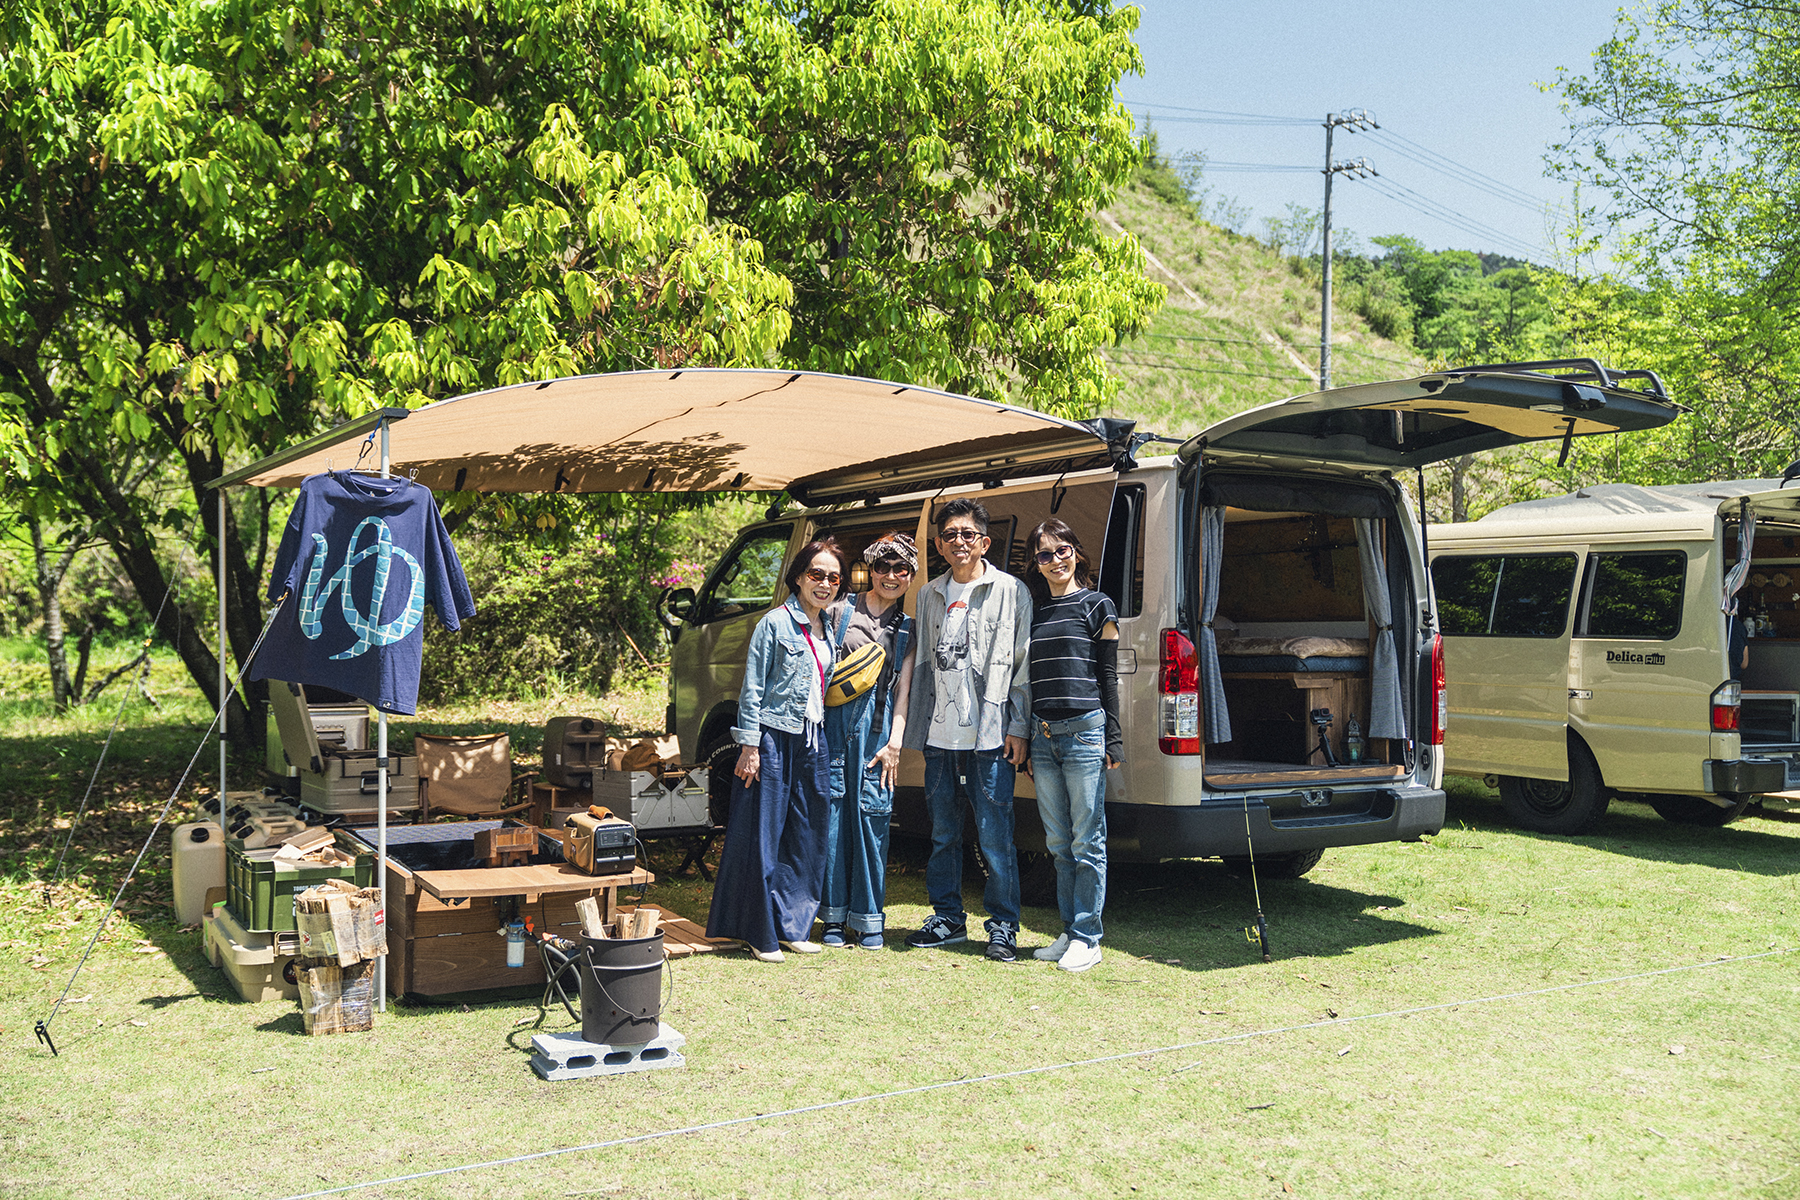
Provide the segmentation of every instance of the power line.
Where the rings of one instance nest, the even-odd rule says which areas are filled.
[[[1370,134],[1371,138],[1391,150],[1418,163],[1501,199],[1538,211],[1563,208],[1560,203],[1552,203],[1451,159],[1390,130],[1383,129]]]
[[[1309,166],[1287,165],[1232,162],[1217,162],[1204,159],[1203,172],[1216,170],[1233,173],[1318,173],[1320,168]]]
[[[1543,248],[1494,228],[1400,184],[1390,178],[1383,177],[1361,182],[1388,199],[1450,225],[1472,236],[1502,243],[1502,248],[1508,248],[1527,257],[1549,257]]]
[[[1316,118],[1292,117],[1195,108],[1173,105],[1122,100],[1127,106],[1134,107],[1164,109],[1168,111],[1194,115],[1183,117],[1156,116],[1158,120],[1205,124],[1302,126],[1319,124]]]

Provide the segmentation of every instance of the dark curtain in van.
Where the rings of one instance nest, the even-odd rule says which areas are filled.
[[[1200,663],[1200,683],[1204,698],[1205,741],[1209,743],[1230,742],[1233,736],[1229,717],[1216,636],[1212,624],[1217,612],[1224,543],[1225,509],[1209,505],[1202,510],[1201,541],[1201,625],[1198,648]]]
[[[1372,647],[1371,694],[1368,735],[1377,738],[1403,738],[1407,736],[1401,693],[1397,653],[1392,630],[1393,620],[1385,557],[1386,521],[1357,518],[1355,523],[1365,607],[1376,628]]]

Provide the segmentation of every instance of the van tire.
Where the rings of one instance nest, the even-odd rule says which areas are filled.
[[[1024,906],[1056,908],[1057,904],[1057,879],[1055,859],[1048,851],[1031,851],[1021,850],[1017,852],[1020,902]]]
[[[1580,834],[1592,827],[1606,812],[1610,797],[1592,755],[1585,746],[1571,738],[1569,749],[1569,781],[1563,782],[1507,776],[1500,776],[1499,789],[1506,815],[1517,826],[1534,832],[1569,836]]]
[[[1255,870],[1258,878],[1275,879],[1297,879],[1303,877],[1321,861],[1324,849],[1313,849],[1282,854],[1258,856],[1255,861]],[[1233,856],[1222,859],[1228,874],[1236,878],[1249,878],[1251,874],[1251,859],[1247,856]]]
[[[1640,798],[1656,811],[1659,816],[1672,823],[1702,827],[1721,827],[1740,817],[1752,797],[1746,796],[1730,807],[1721,808],[1700,797],[1684,795],[1644,794]]]
[[[730,811],[735,768],[739,753],[739,746],[728,737],[722,741],[716,742],[700,755],[708,770],[708,804],[709,818],[715,828],[723,829],[728,824]]]

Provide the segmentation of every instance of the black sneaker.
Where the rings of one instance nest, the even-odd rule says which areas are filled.
[[[908,936],[906,940],[908,946],[915,948],[939,948],[967,941],[966,924],[954,922],[943,916],[935,914],[926,920],[920,930]]]
[[[985,957],[989,960],[1004,963],[1012,963],[1017,961],[1016,944],[1016,936],[1013,931],[1001,928],[990,931]]]

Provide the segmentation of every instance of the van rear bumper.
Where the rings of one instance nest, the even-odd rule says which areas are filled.
[[[1704,787],[1708,792],[1737,795],[1784,791],[1787,785],[1787,765],[1780,759],[1754,757],[1734,760],[1707,760],[1702,763]]]
[[[1249,831],[1256,855],[1278,854],[1322,848],[1411,840],[1440,831],[1445,818],[1445,792],[1417,786],[1385,789],[1367,813],[1326,814],[1314,817],[1275,812],[1253,796],[1248,807]],[[1245,855],[1246,814],[1242,799],[1223,798],[1192,805],[1107,804],[1108,853],[1122,860],[1154,861],[1163,859]]]

